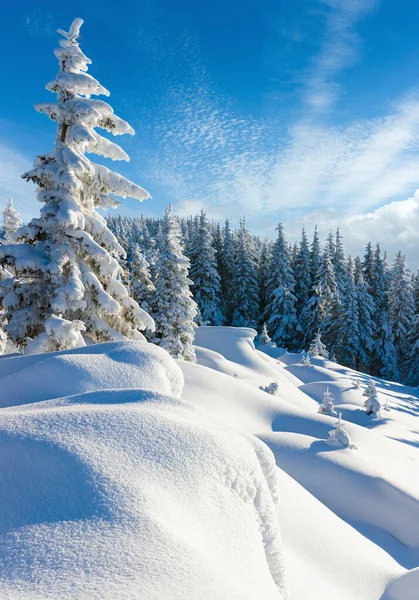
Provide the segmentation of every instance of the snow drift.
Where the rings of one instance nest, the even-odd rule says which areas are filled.
[[[3,407],[0,411],[0,518],[0,597],[10,600],[81,599],[211,599],[285,599],[284,568],[276,514],[278,494],[275,464],[269,448],[255,438],[222,426],[200,409],[179,399],[183,378],[179,367],[163,350],[145,343],[117,342],[48,355],[4,358],[0,361],[0,376]]]

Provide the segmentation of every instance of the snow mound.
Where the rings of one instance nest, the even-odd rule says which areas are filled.
[[[98,390],[139,389],[180,397],[183,385],[183,377],[180,370],[166,352],[156,346],[142,342],[132,342],[124,341],[99,344],[67,351],[54,353],[7,357],[0,360],[0,382],[1,388],[0,407],[13,406]]]
[[[382,600],[417,600],[419,593],[419,567],[406,573],[393,582],[392,582]]]
[[[0,567],[0,597],[9,600],[78,600],[143,598],[149,600],[224,600],[285,599],[284,569],[277,517],[278,489],[275,462],[268,448],[255,438],[221,425],[201,410],[179,399],[182,377],[179,367],[163,350],[147,344],[119,342],[48,355],[1,359],[1,385],[6,384],[8,407],[0,409]],[[39,400],[28,404],[30,397]]]

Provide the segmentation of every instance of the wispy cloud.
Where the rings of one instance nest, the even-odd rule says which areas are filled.
[[[324,40],[319,54],[313,58],[311,68],[307,76],[306,87],[304,94],[304,99],[307,105],[315,111],[324,111],[331,108],[336,100],[340,88],[335,79],[339,72],[351,65],[358,57],[362,42],[356,32],[356,25],[377,6],[376,0],[321,0],[325,10],[325,29]]]

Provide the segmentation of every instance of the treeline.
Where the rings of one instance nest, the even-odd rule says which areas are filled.
[[[265,322],[270,336],[275,343],[292,351],[307,350],[318,331],[332,358],[341,364],[375,375],[413,385],[419,385],[419,272],[412,276],[407,267],[405,256],[399,250],[390,266],[379,245],[367,244],[363,257],[346,256],[339,230],[329,234],[325,244],[321,244],[316,228],[310,241],[304,228],[299,243],[289,244],[282,226],[278,224],[275,242],[251,235],[244,221],[233,231],[227,219],[224,226],[208,220],[205,212],[194,217],[178,219],[183,251],[190,262],[189,277],[193,283],[190,288],[198,307],[196,320],[199,324],[247,326],[261,331]],[[150,279],[146,306],[152,306],[150,287],[158,279],[160,218],[131,218],[118,216],[108,217],[108,224],[127,253],[126,268],[128,274],[132,271],[133,257],[140,252]],[[183,300],[174,294],[170,301],[175,304]]]

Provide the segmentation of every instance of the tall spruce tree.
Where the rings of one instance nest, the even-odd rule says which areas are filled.
[[[357,292],[354,281],[353,266],[352,258],[349,256],[344,286],[341,295],[341,301],[340,320],[338,324],[338,336],[334,351],[338,362],[355,370],[358,366],[358,360],[360,341],[360,333],[359,312]]]
[[[307,313],[304,313],[304,309],[308,304],[311,294],[312,287],[311,266],[311,262],[310,251],[306,233],[303,227],[301,241],[299,247],[299,251],[295,263],[294,273],[295,281],[295,285],[294,294],[296,298],[296,309],[297,317],[301,330],[298,341],[299,346],[303,344],[303,334],[306,328]]]
[[[241,221],[238,233],[237,246],[232,283],[232,304],[234,308],[232,316],[232,326],[257,328],[259,319],[259,295],[258,272],[253,244],[253,242],[246,228],[245,222]]]
[[[218,326],[223,324],[224,318],[222,311],[221,283],[220,276],[217,271],[216,252],[212,244],[212,236],[209,222],[204,211],[201,211],[197,228],[192,244],[190,257],[191,265],[190,276],[193,282],[192,290],[194,298],[197,304],[204,323]]]
[[[294,294],[295,282],[291,266],[290,253],[285,237],[282,225],[280,223],[277,227],[278,235],[273,247],[270,266],[270,276],[268,281],[266,311],[266,321],[271,338],[278,346],[291,348],[295,347],[296,339],[296,331],[298,327],[296,308],[296,298]]]
[[[154,293],[151,302],[155,325],[155,334],[152,341],[165,349],[175,358],[181,358],[188,361],[195,362],[195,354],[193,344],[195,326],[194,321],[197,310],[197,306],[189,289],[193,282],[188,278],[189,260],[183,253],[181,242],[179,225],[172,213],[170,204],[166,209],[164,217],[160,224],[160,229],[158,235],[158,248],[157,273]]]
[[[375,375],[380,375],[385,378],[396,381],[399,379],[400,375],[397,362],[397,354],[395,349],[393,333],[389,324],[388,307],[388,279],[386,263],[381,254],[381,249],[378,243],[374,252],[374,266],[372,296],[374,300],[375,307],[374,320],[375,325],[374,346],[370,356],[370,372]]]
[[[233,236],[228,218],[225,222],[223,239],[222,272],[220,273],[221,277],[221,283],[226,310],[226,320],[227,324],[231,324],[233,309],[232,301],[233,297],[233,291],[232,286],[235,258],[235,253]]]
[[[319,268],[321,257],[321,253],[319,236],[317,226],[316,224],[314,232],[310,255],[311,259],[311,277],[313,284],[315,284]]]
[[[409,337],[413,327],[415,315],[414,308],[414,302],[411,278],[406,263],[405,256],[399,251],[395,258],[391,274],[389,294],[389,321],[393,333],[395,346],[398,358],[398,362],[402,377],[404,377],[409,368],[408,360],[411,350]]]
[[[38,199],[43,205],[40,216],[15,232],[20,244],[0,246],[0,259],[13,267],[16,273],[15,285],[5,298],[8,336],[21,348],[25,346],[28,338],[42,337],[46,349],[68,347],[67,341],[62,344],[56,315],[63,315],[62,332],[72,329],[66,323],[74,321],[77,331],[84,327],[89,338],[97,342],[120,338],[144,339],[140,332],[146,327],[154,328],[152,318],[130,297],[126,288],[121,282],[121,267],[118,259],[124,256],[124,250],[108,228],[105,220],[95,209],[119,205],[115,197],[131,197],[140,200],[151,197],[144,189],[105,167],[90,161],[85,153],[94,153],[116,160],[129,160],[128,156],[120,147],[98,134],[94,129],[101,128],[117,135],[134,132],[127,122],[114,115],[110,105],[101,100],[91,99],[92,95],[110,95],[86,70],[91,61],[81,52],[78,41],[82,19],[75,19],[68,32],[58,30],[62,37],[55,53],[59,63],[59,71],[55,79],[47,85],[47,89],[57,94],[57,103],[44,103],[36,105],[37,110],[46,114],[57,123],[57,136],[53,150],[49,154],[38,156],[33,169],[22,176],[25,180],[34,182],[38,187]],[[71,337],[75,344],[82,343],[81,336],[77,334]],[[47,342],[50,331],[52,336],[52,345]]]
[[[140,307],[148,313],[152,312],[152,304],[155,291],[155,287],[151,278],[148,263],[138,244],[136,244],[131,247],[130,278],[131,289],[133,297]]]
[[[364,279],[362,271],[358,276],[358,281],[356,285],[356,291],[358,311],[359,333],[359,344],[357,357],[356,370],[369,372],[371,355],[374,347],[374,341],[375,325],[374,321],[375,307],[373,299],[368,290],[370,287]]]

